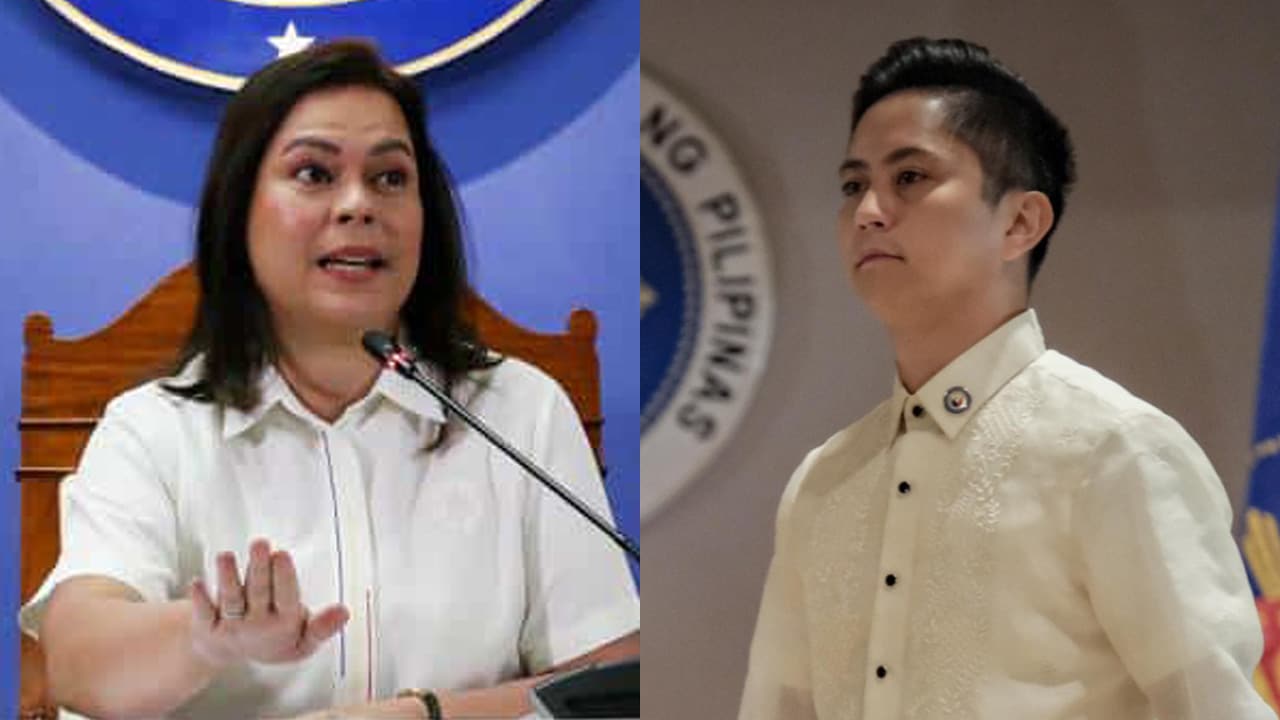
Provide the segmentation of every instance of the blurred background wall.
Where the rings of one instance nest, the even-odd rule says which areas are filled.
[[[642,527],[646,546],[644,713],[656,719],[734,717],[771,544],[775,507],[786,480],[805,453],[889,394],[893,361],[880,327],[853,296],[838,258],[834,227],[840,197],[836,169],[845,149],[852,93],[862,72],[893,40],[913,35],[958,36],[980,42],[1024,77],[1073,132],[1080,179],[1032,296],[1050,345],[1098,369],[1174,416],[1200,442],[1216,466],[1238,511],[1246,488],[1280,154],[1280,4],[1266,0],[1059,3],[1003,0],[885,3],[821,0],[788,3],[757,0],[642,0],[641,51],[644,66],[700,113],[730,148],[755,194],[772,241],[778,312],[769,366],[747,417],[712,469]]]

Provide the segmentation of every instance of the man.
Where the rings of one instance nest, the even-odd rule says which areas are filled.
[[[775,546],[751,653],[740,718],[943,719],[1247,719],[1275,717],[1251,686],[1250,675],[1261,653],[1261,633],[1242,564],[1231,536],[1229,502],[1209,461],[1178,423],[1087,367],[1047,350],[1028,296],[1075,175],[1068,132],[1021,79],[971,42],[917,38],[896,43],[865,74],[854,100],[852,132],[839,177],[846,198],[839,216],[840,245],[854,288],[888,330],[896,354],[897,380],[891,398],[808,454],[792,478],[779,505]]]

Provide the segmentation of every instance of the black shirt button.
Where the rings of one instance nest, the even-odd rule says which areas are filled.
[[[903,495],[908,494],[911,490],[911,486],[908,482],[904,481],[899,483],[898,488],[898,492]]]
[[[924,408],[920,405],[914,405],[911,410],[912,415],[917,418],[921,417],[924,413]]]
[[[884,679],[887,675],[887,668],[882,665],[877,667],[875,671],[877,678]]]
[[[887,586],[891,587],[895,585],[897,581],[895,574],[888,574],[885,578],[885,582]]]

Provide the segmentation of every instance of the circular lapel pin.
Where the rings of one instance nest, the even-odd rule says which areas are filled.
[[[944,397],[944,405],[947,411],[954,414],[961,414],[968,410],[971,404],[971,395],[967,390],[959,386],[949,388]]]

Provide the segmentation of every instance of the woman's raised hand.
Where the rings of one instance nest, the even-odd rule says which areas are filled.
[[[308,656],[343,627],[349,618],[349,612],[342,605],[332,605],[312,615],[301,601],[296,569],[288,552],[272,551],[269,542],[259,539],[251,542],[248,567],[242,585],[234,554],[225,551],[217,557],[218,583],[216,598],[202,580],[196,579],[191,586],[193,648],[198,655],[219,667],[242,661],[284,663],[300,660]]]

